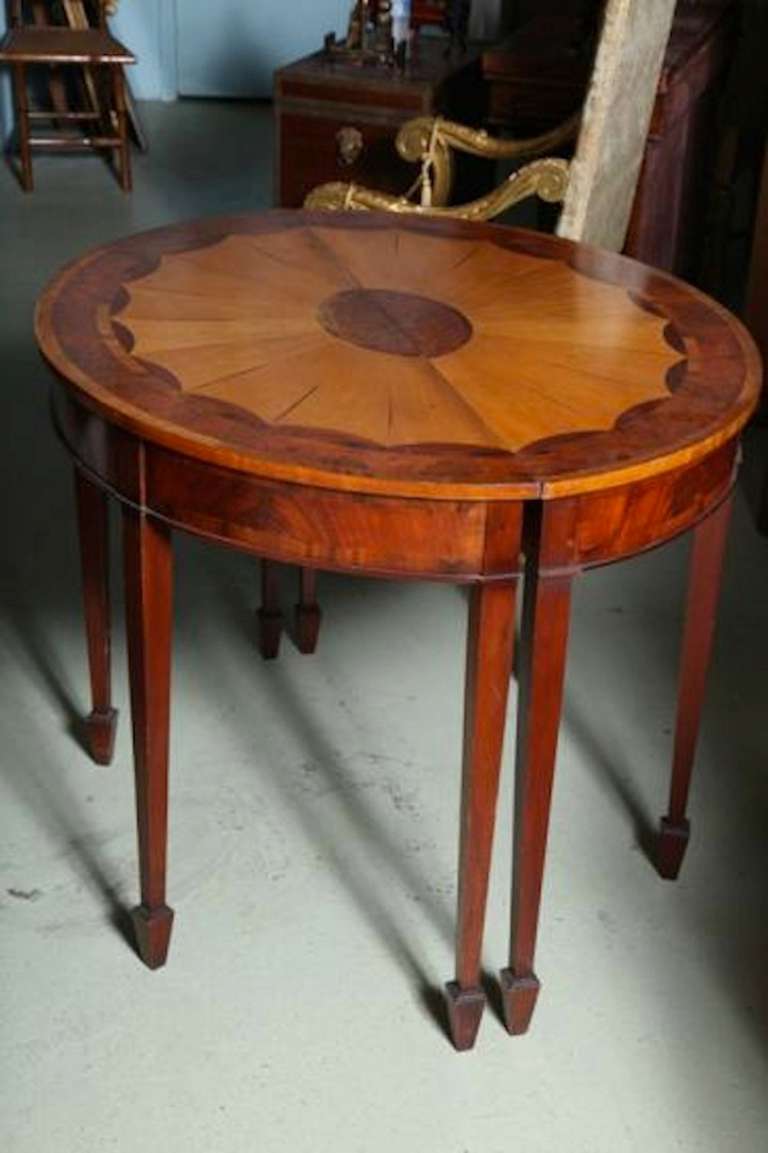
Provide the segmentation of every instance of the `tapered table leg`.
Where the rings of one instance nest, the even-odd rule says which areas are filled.
[[[259,628],[259,647],[263,660],[275,659],[278,655],[284,622],[283,614],[280,607],[279,586],[279,565],[275,562],[264,559],[261,563],[261,604],[257,613]]]
[[[113,755],[117,716],[111,700],[111,639],[109,577],[108,501],[105,492],[75,469],[75,489],[81,560],[84,609],[91,691],[91,711],[85,722],[85,734],[89,753],[96,763],[104,765],[111,763]]]
[[[538,572],[538,559],[535,554],[528,560],[525,581],[520,659],[518,663],[519,695],[517,741],[510,958],[509,967],[500,974],[506,1028],[514,1035],[527,1031],[540,987],[533,970],[563,690],[570,611],[572,573],[549,575]]]
[[[663,878],[673,880],[678,876],[688,843],[690,828],[686,815],[691,778],[711,654],[722,575],[724,554],[732,503],[730,497],[694,529],[681,660],[677,714],[669,804],[666,816],[662,817],[656,855],[656,867]]]
[[[458,891],[458,916],[456,950],[456,978],[446,986],[446,1000],[453,1043],[458,1050],[470,1049],[474,1044],[486,999],[480,984],[482,943],[498,788],[514,642],[516,583],[475,585],[470,603],[467,654],[463,776]]]
[[[299,598],[295,608],[295,623],[297,647],[302,654],[311,654],[315,652],[317,644],[322,614],[316,598],[316,570],[301,567],[298,572],[299,582]]]
[[[126,615],[134,749],[141,902],[132,914],[140,956],[148,967],[155,969],[165,964],[174,912],[165,904],[167,840],[167,807],[172,619],[172,554],[169,527],[129,507],[123,508]]]

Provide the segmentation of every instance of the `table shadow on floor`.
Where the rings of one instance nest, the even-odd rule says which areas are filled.
[[[404,844],[396,840],[380,822],[361,791],[345,773],[342,759],[312,716],[311,707],[297,695],[296,687],[278,660],[263,667],[267,675],[260,677],[260,690],[269,695],[269,709],[299,741],[313,765],[314,775],[326,795],[331,796],[336,810],[329,819],[279,772],[270,777],[270,784],[294,814],[305,836],[348,893],[360,914],[374,930],[391,957],[412,980],[418,1001],[427,1015],[447,1035],[447,1020],[441,990],[403,931],[403,927],[382,898],[382,888],[370,883],[362,872],[354,871],[337,847],[339,817],[353,829],[355,835],[388,872],[395,874],[404,892],[419,894],[419,906],[446,943],[453,946],[455,927],[454,913],[429,890],[427,878],[409,861]],[[249,638],[254,662],[261,661],[255,643],[255,603],[250,605],[239,590],[223,581],[219,587],[219,607],[225,610],[241,643]],[[244,692],[242,680],[234,671],[226,695],[233,698]],[[245,700],[238,714],[248,716]],[[387,764],[397,766],[397,758],[388,758]],[[321,655],[307,659],[323,660]]]

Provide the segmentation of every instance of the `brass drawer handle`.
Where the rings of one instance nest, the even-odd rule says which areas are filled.
[[[337,151],[337,164],[345,166],[349,166],[355,163],[363,149],[364,143],[362,134],[357,128],[350,126],[344,126],[336,133]]]

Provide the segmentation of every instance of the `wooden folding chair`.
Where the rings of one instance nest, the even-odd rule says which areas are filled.
[[[11,65],[15,100],[22,186],[26,192],[33,190],[32,152],[36,150],[57,151],[95,150],[108,149],[118,158],[117,171],[122,190],[130,191],[132,183],[123,65],[135,63],[135,56],[123,45],[111,36],[106,26],[106,0],[95,0],[96,27],[74,28],[51,24],[25,24],[23,0],[10,0],[10,29],[0,44],[0,63]],[[29,110],[27,72],[28,65],[41,65],[56,68],[63,65],[81,65],[92,71],[94,82],[89,87],[94,95],[101,90],[97,106],[75,111],[59,107],[49,110]],[[96,132],[82,135],[51,132],[45,135],[32,135],[31,124],[36,121],[88,123],[97,125]],[[101,73],[105,83],[96,85],[96,73]]]

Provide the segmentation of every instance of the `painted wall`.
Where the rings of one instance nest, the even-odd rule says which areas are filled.
[[[132,88],[137,98],[171,100],[177,96],[176,59],[176,5],[205,8],[210,16],[210,6],[203,0],[121,0],[117,13],[111,20],[111,27],[115,36],[120,39],[136,54],[139,63],[130,70]]]
[[[217,18],[212,20],[209,6],[197,0],[177,0],[178,85],[180,94],[192,96],[264,97],[271,96],[275,69],[295,58],[320,49],[325,33],[331,30],[344,34],[351,5],[347,0],[217,0]]]

